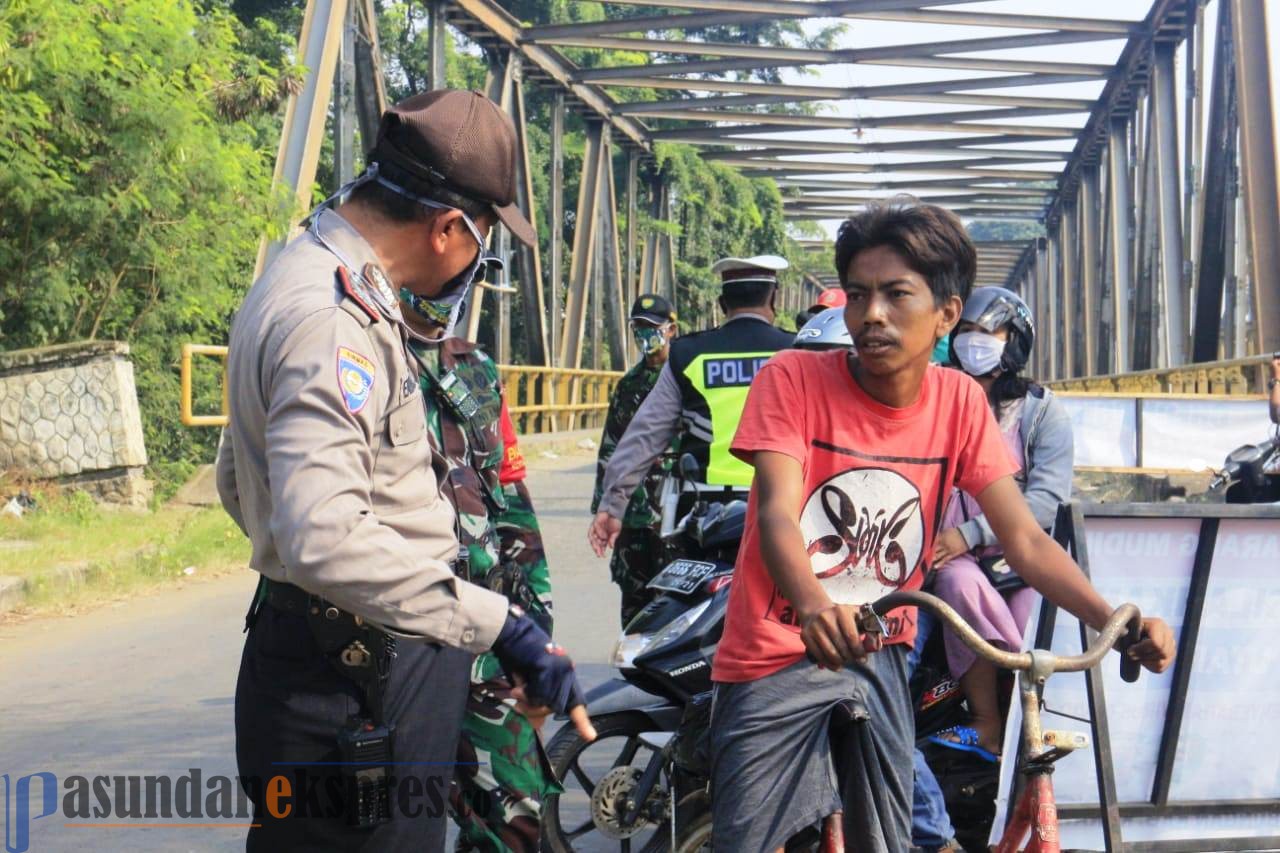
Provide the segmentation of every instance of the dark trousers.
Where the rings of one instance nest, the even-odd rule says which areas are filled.
[[[619,586],[621,595],[620,608],[621,625],[625,629],[635,615],[657,595],[657,591],[648,589],[647,585],[664,567],[663,541],[655,529],[623,527],[615,543],[610,567],[612,580]]]
[[[385,689],[386,719],[396,727],[390,822],[368,829],[347,826],[345,817],[348,768],[325,765],[341,761],[336,735],[352,715],[361,715],[362,694],[356,685],[336,672],[318,649],[303,616],[284,612],[264,604],[247,636],[238,677],[235,710],[237,762],[242,781],[254,806],[254,820],[246,841],[247,851],[441,851],[445,841],[448,795],[469,685],[471,655],[453,648],[406,640],[399,641]],[[277,794],[287,786],[288,797]]]

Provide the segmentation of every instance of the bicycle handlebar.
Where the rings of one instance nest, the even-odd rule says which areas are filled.
[[[948,625],[966,645],[979,656],[999,667],[1017,671],[1031,670],[1034,656],[1028,652],[1007,652],[993,646],[984,639],[947,603],[929,593],[901,591],[889,594],[868,605],[863,605],[858,618],[859,629],[865,633],[877,634],[884,632],[880,615],[902,606],[921,607],[931,612]],[[1141,638],[1142,625],[1140,612],[1134,604],[1123,604],[1114,611],[1092,644],[1082,654],[1054,657],[1052,672],[1078,672],[1094,667],[1108,651],[1120,642],[1119,650],[1123,651]],[[1140,663],[1122,655],[1121,662],[1121,676],[1127,683],[1136,681],[1140,672]],[[1128,634],[1121,642],[1121,635]]]

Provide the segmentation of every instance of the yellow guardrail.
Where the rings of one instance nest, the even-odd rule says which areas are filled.
[[[1100,393],[1181,395],[1201,397],[1211,395],[1234,396],[1252,396],[1266,393],[1266,381],[1270,376],[1270,354],[1245,358],[1109,375],[1056,380],[1044,383],[1055,391]]]
[[[225,371],[225,362],[228,348],[224,346],[189,344],[184,344],[181,353],[181,422],[187,427],[208,426],[224,426],[228,423],[229,409],[229,394]],[[194,355],[204,355],[218,357],[223,361],[222,392],[222,408],[220,415],[193,415],[192,390],[192,361]]]
[[[519,432],[526,434],[601,427],[614,389],[622,372],[510,365],[498,365],[510,412]],[[226,346],[184,344],[181,355],[181,422],[188,427],[225,426],[228,420],[229,396],[225,373]],[[193,414],[193,357],[199,355],[216,357],[223,360],[222,409],[219,415]]]
[[[520,434],[548,433],[569,430],[602,427],[613,392],[623,373],[611,371],[508,365],[498,365],[510,412]]]

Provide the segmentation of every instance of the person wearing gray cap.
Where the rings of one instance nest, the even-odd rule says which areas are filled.
[[[607,465],[596,512],[587,539],[599,557],[616,543],[629,499],[648,469],[678,434],[677,451],[692,454],[709,485],[745,490],[751,483],[752,469],[728,452],[755,372],[777,351],[791,346],[794,335],[772,326],[779,271],[789,267],[787,260],[770,254],[747,258],[723,258],[711,270],[721,277],[722,291],[718,301],[727,319],[715,329],[683,336],[672,342],[670,356],[654,387],[636,413]]]
[[[411,97],[384,113],[366,171],[307,218],[307,229],[284,248],[250,289],[232,325],[227,367],[231,417],[218,452],[217,483],[222,503],[252,542],[251,565],[262,577],[246,618],[247,634],[236,691],[236,762],[255,809],[247,850],[440,850],[445,842],[444,808],[468,692],[471,656],[492,648],[505,670],[521,680],[528,709],[568,711],[586,739],[593,736],[571,662],[534,621],[503,597],[454,574],[459,552],[456,514],[439,489],[447,464],[427,439],[424,413],[437,403],[424,398],[409,345],[427,324],[406,322],[406,315],[429,319],[443,337],[452,332],[473,282],[489,263],[486,233],[499,220],[521,242],[532,243],[535,231],[516,206],[515,133],[510,119],[480,94],[442,90]]]

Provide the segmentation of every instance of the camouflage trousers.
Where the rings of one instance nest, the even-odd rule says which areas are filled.
[[[639,528],[623,527],[615,543],[610,566],[612,580],[619,586],[621,593],[620,617],[623,628],[656,595],[653,591],[646,588],[647,583],[663,569],[663,549],[662,540],[655,529],[648,527]]]
[[[510,698],[511,687],[491,653],[478,656],[472,670],[473,679],[457,753],[457,765],[450,793],[451,810],[460,829],[455,850],[496,853],[539,853],[541,805],[547,795],[560,792],[538,736],[529,721],[514,709],[515,700]]]

